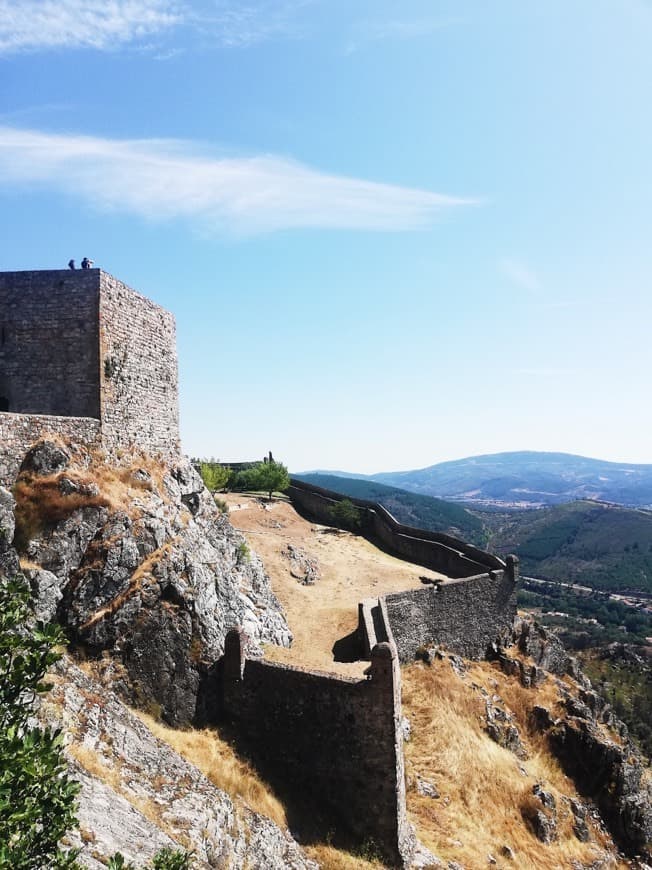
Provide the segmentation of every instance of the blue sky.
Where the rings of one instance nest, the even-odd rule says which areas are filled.
[[[319,467],[365,472],[419,467],[472,454],[521,449],[560,450],[620,461],[652,462],[652,412],[648,384],[652,363],[652,221],[652,4],[647,0],[468,0],[202,0],[0,0],[0,205],[3,213],[0,269],[54,268],[84,256],[176,313],[178,333],[182,435],[186,452],[226,459],[260,456],[270,449],[294,470]]]

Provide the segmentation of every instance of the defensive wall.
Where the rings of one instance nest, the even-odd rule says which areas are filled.
[[[273,782],[275,774],[301,801],[301,795],[312,795],[336,824],[343,825],[363,843],[374,844],[391,866],[405,867],[414,849],[414,835],[406,816],[401,703],[401,676],[396,648],[390,643],[377,644],[370,654],[371,663],[365,679],[359,680],[253,659],[245,659],[242,631],[230,631],[226,638],[224,655],[217,672],[219,717],[228,721],[257,764]]]
[[[388,641],[395,643],[401,663],[411,661],[420,647],[430,644],[441,644],[457,654],[474,659],[483,658],[493,645],[503,643],[509,638],[516,611],[516,589],[518,581],[518,558],[510,555],[503,560],[446,534],[413,528],[400,523],[382,506],[374,502],[349,497],[294,479],[288,493],[296,506],[313,518],[330,525],[336,524],[332,514],[333,505],[347,497],[361,512],[361,532],[372,541],[395,555],[443,574],[451,579],[361,602],[359,606],[358,640],[361,656],[368,656],[375,643]]]
[[[88,446],[100,445],[110,453],[135,447],[164,455],[175,455],[179,450],[177,361],[174,316],[100,269],[82,270],[49,270],[0,273],[0,483],[12,485],[21,459],[34,441],[46,435],[59,435]]]
[[[398,522],[383,506],[375,502],[347,496],[292,478],[287,493],[295,507],[312,518],[328,525],[337,525],[337,521],[333,518],[332,509],[337,502],[347,500],[360,509],[361,523],[360,532],[375,544],[395,555],[451,577],[466,577],[482,573],[490,569],[504,569],[505,563],[500,558],[446,534],[407,526]]]

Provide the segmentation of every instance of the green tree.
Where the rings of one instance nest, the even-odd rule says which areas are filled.
[[[271,502],[274,491],[281,492],[290,486],[290,478],[287,468],[281,463],[271,460],[266,462],[262,462],[244,470],[238,475],[237,482],[240,489],[251,491],[263,491],[267,493]]]
[[[227,466],[222,466],[215,462],[209,461],[201,461],[199,467],[200,474],[207,489],[212,493],[223,490],[227,485],[232,474],[231,468]]]
[[[358,530],[362,524],[362,511],[346,498],[339,501],[332,506],[329,511],[334,525],[340,527],[354,531]]]
[[[30,592],[23,580],[0,577],[0,869],[5,870],[67,870],[77,867],[74,853],[62,851],[59,844],[66,831],[76,826],[75,798],[80,786],[68,776],[62,751],[63,741],[60,731],[36,727],[29,722],[36,697],[50,688],[43,680],[46,670],[61,657],[54,648],[65,640],[59,626],[33,622],[29,605]]]

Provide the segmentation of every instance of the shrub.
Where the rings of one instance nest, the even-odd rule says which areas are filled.
[[[205,486],[212,493],[223,490],[227,485],[232,476],[232,470],[227,466],[222,466],[215,462],[211,461],[201,461],[199,465],[199,471]]]
[[[342,499],[331,507],[329,511],[331,517],[334,525],[353,531],[357,530],[361,527],[363,513],[361,509],[357,507],[348,499]]]
[[[47,669],[61,657],[53,648],[64,640],[61,629],[54,625],[33,624],[29,607],[30,591],[21,579],[0,578],[0,868],[23,870],[45,867],[54,870],[77,867],[74,852],[64,852],[58,845],[67,830],[76,827],[75,798],[80,786],[66,774],[62,736],[59,730],[40,729],[29,722],[36,696],[51,688],[42,681]]]

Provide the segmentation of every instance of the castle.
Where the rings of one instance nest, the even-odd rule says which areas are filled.
[[[100,446],[109,454],[136,446],[146,451],[169,456],[179,452],[178,378],[174,319],[172,315],[101,269],[0,272],[0,485],[12,485],[22,456],[35,440],[44,434],[58,435],[85,446]]]
[[[204,675],[205,719],[210,724],[229,720],[259,762],[281,768],[299,788],[312,792],[364,842],[374,841],[391,866],[407,866],[415,845],[406,810],[404,773],[400,662],[411,661],[420,646],[437,642],[468,658],[479,658],[509,634],[516,607],[517,561],[512,557],[503,560],[447,535],[403,526],[378,504],[352,499],[363,512],[363,533],[374,543],[407,560],[438,571],[450,578],[441,583],[360,602],[356,642],[359,658],[371,662],[364,679],[357,680],[245,657],[246,639],[236,626],[226,635],[224,656]],[[12,486],[26,451],[39,437],[57,435],[73,443],[102,449],[111,457],[134,447],[172,460],[179,455],[178,382],[174,317],[101,269],[8,272],[0,273],[0,485]],[[293,480],[289,493],[296,508],[329,525],[337,494]]]

